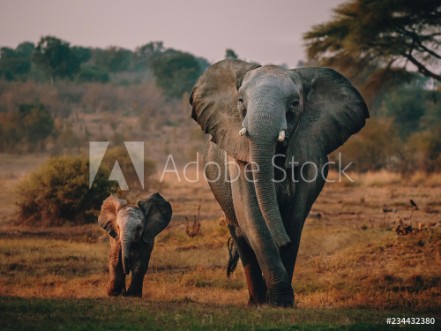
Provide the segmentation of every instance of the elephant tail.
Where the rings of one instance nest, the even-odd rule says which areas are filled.
[[[239,253],[235,242],[231,236],[228,240],[227,244],[229,256],[229,260],[227,266],[227,277],[229,278],[231,274],[236,270],[237,264],[239,260]]]

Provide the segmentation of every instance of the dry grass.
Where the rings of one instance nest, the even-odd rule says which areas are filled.
[[[337,172],[330,171],[329,178],[337,181],[337,184],[349,187],[379,187],[402,186],[410,186],[414,187],[417,186],[435,188],[441,186],[441,173],[435,173],[429,174],[419,171],[409,175],[404,178],[399,173],[395,173],[385,170],[373,172],[371,171],[364,173],[348,173],[348,177],[342,175],[340,180]]]
[[[397,237],[393,231],[376,227],[372,230],[352,229],[345,227],[323,228],[316,220],[312,220],[305,230],[294,280],[298,308],[411,308],[415,310],[432,310],[441,307],[441,279],[439,272],[441,261],[441,232],[439,227],[412,235]],[[13,239],[0,238],[0,296],[40,297],[45,298],[87,298],[104,297],[107,278],[107,242],[101,239],[94,242],[71,241],[33,237],[22,237],[18,235]],[[212,304],[246,305],[247,293],[242,267],[229,280],[225,277],[225,268],[227,256],[224,240],[227,236],[218,229],[222,226],[209,221],[203,221],[204,234],[189,243],[182,226],[173,226],[161,235],[156,246],[144,287],[144,296],[146,300],[157,302],[184,301]]]
[[[23,155],[1,154],[0,152],[0,201],[3,201],[0,205],[0,224],[9,223],[13,222],[15,217],[14,213],[15,209],[15,204],[14,200],[15,194],[15,186],[19,178],[21,178],[37,167],[46,160],[48,156],[44,155],[35,155],[31,154]]]
[[[419,174],[405,181],[395,175],[382,172],[358,175],[355,184],[329,183],[314,206],[305,228],[293,283],[295,290],[297,307],[301,309],[334,308],[366,308],[440,312],[441,306],[441,187],[430,184],[441,180],[439,174],[426,177]],[[226,243],[229,236],[221,212],[203,179],[196,183],[177,182],[174,175],[168,173],[160,191],[173,205],[174,215],[170,226],[158,237],[144,285],[144,300],[154,303],[182,302],[206,305],[246,306],[247,290],[241,265],[229,280],[224,273],[228,257]],[[26,298],[106,298],[108,242],[104,233],[95,225],[38,229],[18,227],[3,222],[0,231],[0,296],[14,296]],[[419,222],[426,226],[422,232],[398,237],[394,230],[399,218],[416,227]],[[201,204],[201,233],[192,238],[187,235],[185,217],[193,217],[198,211]],[[410,198],[417,202],[419,210],[411,213]],[[11,212],[11,196],[3,195],[10,208],[3,210]],[[385,214],[382,209],[386,204],[392,211]]]

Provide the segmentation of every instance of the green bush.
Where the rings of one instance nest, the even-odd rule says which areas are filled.
[[[197,58],[191,54],[170,49],[162,53],[156,55],[153,59],[153,73],[155,77],[158,88],[159,87],[163,90],[166,96],[173,98],[180,98],[185,92],[190,93],[193,86],[197,79],[208,66],[208,62]]]
[[[0,151],[5,152],[21,150],[28,151],[44,151],[47,139],[55,133],[54,119],[47,108],[42,104],[36,103],[34,104],[20,104],[18,108],[11,112],[0,113]]]
[[[90,190],[89,187],[89,160],[84,157],[57,157],[49,160],[31,175],[19,183],[17,192],[18,196],[19,220],[23,223],[37,223],[43,225],[57,225],[65,223],[78,224],[94,222],[98,213],[103,200],[112,192],[116,191],[117,183],[108,181],[109,171],[102,168],[98,173]]]
[[[425,99],[427,99],[427,92],[421,88],[417,87],[412,87],[406,86],[386,95],[386,96],[383,102],[383,107],[385,107],[388,115],[394,117],[393,121],[401,137],[408,137],[413,133],[421,129],[420,120],[424,115],[426,110]]]
[[[405,146],[407,152],[405,161],[408,166],[406,169],[408,173],[415,169],[424,170],[427,174],[441,170],[441,125],[429,131],[418,132],[412,135],[408,140]]]
[[[97,82],[104,83],[109,82],[110,78],[109,79],[109,74],[103,70],[97,67],[93,66],[87,66],[82,68],[79,72],[76,77],[77,82]]]
[[[335,152],[330,155],[330,161],[339,162],[339,157],[338,153],[341,152],[342,165],[346,165],[351,162],[353,162],[349,170],[363,172],[372,170],[375,171],[382,169],[396,170],[396,163],[400,161],[402,139],[400,139],[397,130],[393,127],[391,119],[381,118],[371,118],[360,132],[352,137],[340,148]]]

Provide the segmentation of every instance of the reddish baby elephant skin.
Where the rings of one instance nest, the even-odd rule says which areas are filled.
[[[159,193],[155,193],[146,198],[139,201],[136,206],[129,206],[126,201],[115,196],[111,195],[103,202],[98,220],[98,224],[107,232],[110,238],[110,252],[109,265],[110,279],[107,291],[109,296],[116,296],[120,295],[142,297],[143,280],[148,268],[150,258],[154,245],[154,239],[170,222],[172,214],[172,209],[170,203],[162,197]],[[126,275],[131,274],[131,280],[130,285],[127,290],[125,285]]]

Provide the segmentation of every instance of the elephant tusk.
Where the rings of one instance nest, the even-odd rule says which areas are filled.
[[[285,130],[281,130],[279,133],[278,140],[279,142],[283,142],[285,139]]]
[[[239,131],[239,135],[242,136],[246,135],[247,131],[247,130],[245,127],[243,128]]]

